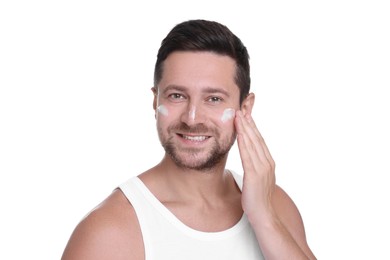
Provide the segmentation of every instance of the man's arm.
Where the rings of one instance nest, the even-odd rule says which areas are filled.
[[[302,219],[297,208],[293,202],[283,190],[275,184],[275,164],[263,139],[249,113],[244,116],[242,112],[238,110],[235,120],[235,124],[238,136],[238,145],[243,166],[244,172],[244,179],[242,195],[242,206],[256,234],[257,239],[264,255],[266,259],[316,259],[306,242],[305,232]]]
[[[120,191],[116,190],[100,205],[85,217],[78,225],[71,236],[62,256],[61,260],[102,260],[117,259],[115,260],[128,259],[139,260],[144,259],[144,250],[141,233],[136,215],[134,210]]]

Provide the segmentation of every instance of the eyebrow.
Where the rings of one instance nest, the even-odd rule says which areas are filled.
[[[204,89],[203,88],[202,92],[211,94],[220,93],[228,97],[230,96],[228,92],[225,90],[221,88],[208,87]]]
[[[225,90],[221,88],[209,87],[207,87],[203,89],[202,90],[203,93],[211,94],[220,93],[228,97],[230,97],[230,94]],[[183,86],[177,85],[169,85],[164,89],[163,93],[174,90],[182,92],[186,92],[188,89],[188,88]]]
[[[187,88],[182,86],[176,85],[168,85],[163,91],[163,93],[165,93],[169,91],[175,90],[177,91],[184,92],[188,89]]]

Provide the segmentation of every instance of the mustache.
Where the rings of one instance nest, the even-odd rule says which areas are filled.
[[[214,130],[201,123],[196,125],[190,126],[185,123],[181,122],[173,125],[169,127],[168,128],[169,131],[180,132],[190,133],[192,134],[207,133],[211,133],[215,134],[217,131]]]

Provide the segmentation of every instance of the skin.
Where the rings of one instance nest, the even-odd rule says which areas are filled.
[[[140,178],[155,196],[179,219],[185,224],[197,230],[209,232],[225,230],[237,224],[244,211],[255,231],[257,239],[266,259],[316,259],[307,243],[302,219],[296,206],[290,198],[275,182],[275,164],[265,143],[251,116],[255,95],[249,94],[240,106],[239,101],[239,90],[234,81],[235,63],[231,58],[208,52],[173,52],[164,63],[164,70],[162,79],[157,88],[153,88],[154,97],[153,106],[156,112],[156,122],[161,142],[169,140],[176,149],[176,155],[182,165],[178,165],[167,153],[158,165],[139,175]],[[115,190],[112,194],[82,220],[74,231],[62,256],[62,260],[73,259],[144,259],[144,252],[142,236],[136,215],[131,205],[119,190]],[[210,152],[216,145],[229,146],[231,137],[237,134],[238,145],[244,172],[243,192],[239,190],[231,174],[225,169],[227,153],[212,167],[196,170],[193,166],[200,165],[210,157]],[[191,127],[201,124],[207,127],[200,133],[193,133],[169,127],[182,122]],[[233,108],[236,112],[235,117],[224,122],[220,119],[226,108]],[[201,142],[188,140],[182,135],[204,135],[209,137]],[[161,104],[169,111],[168,115],[160,115],[156,109]]]

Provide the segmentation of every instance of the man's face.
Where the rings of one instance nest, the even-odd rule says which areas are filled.
[[[236,135],[233,122],[235,111],[239,109],[239,89],[234,80],[236,68],[234,60],[228,56],[224,56],[209,52],[173,52],[164,62],[162,79],[158,85],[155,100],[157,127],[160,140],[166,152],[179,167],[200,170],[210,169],[226,157],[235,140]]]

